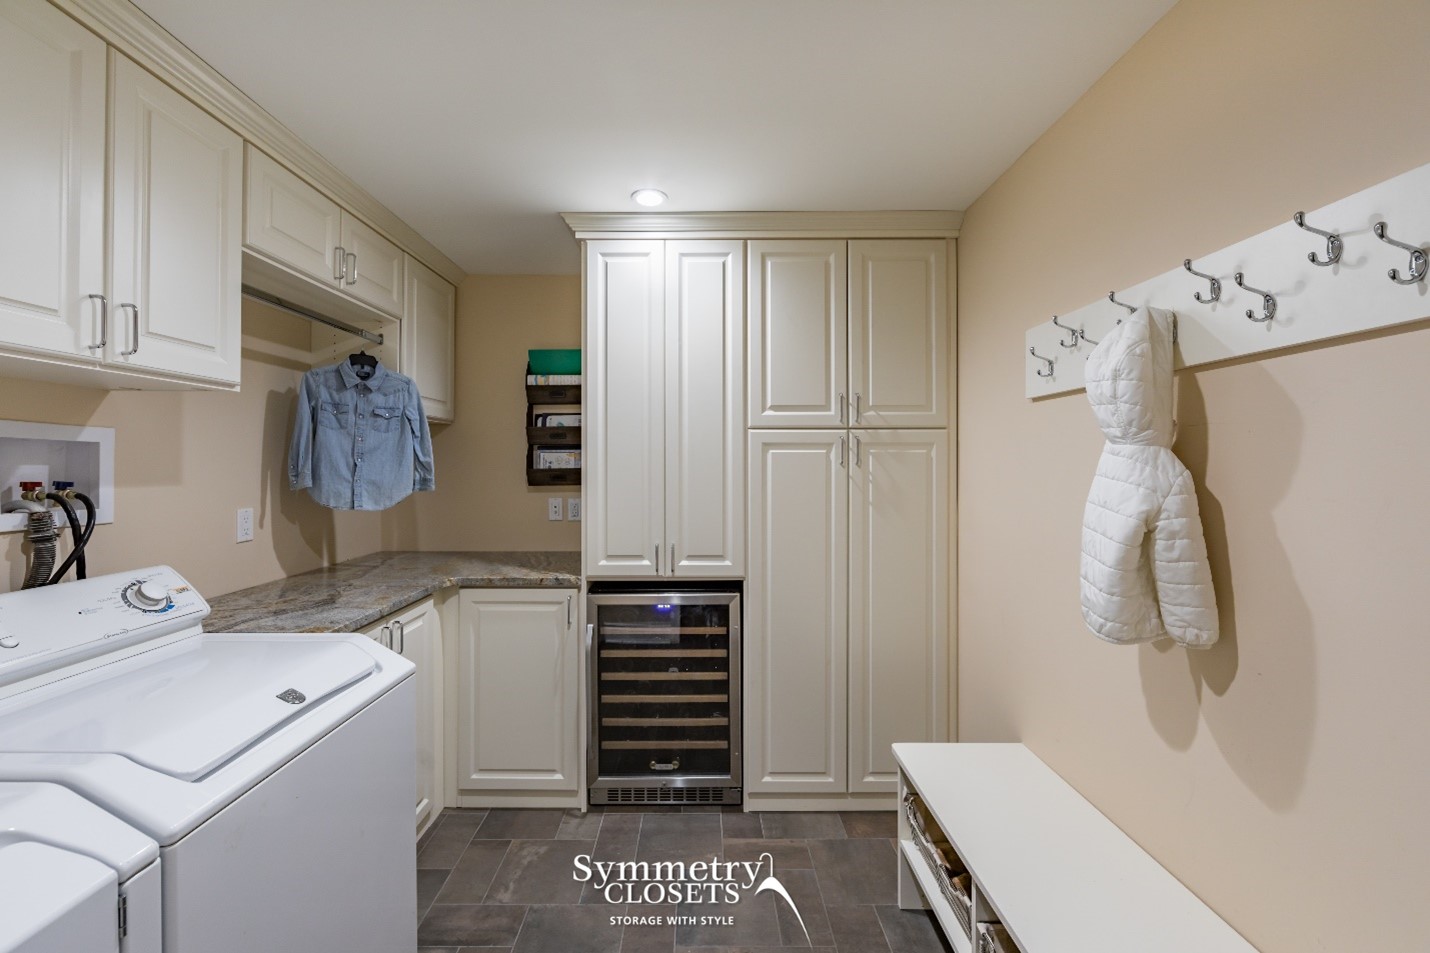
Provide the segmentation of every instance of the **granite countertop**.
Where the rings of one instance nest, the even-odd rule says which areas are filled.
[[[538,552],[380,552],[210,599],[212,613],[204,623],[205,632],[350,632],[362,628],[448,586],[475,588],[525,587],[577,588],[581,585],[579,552],[542,551]]]

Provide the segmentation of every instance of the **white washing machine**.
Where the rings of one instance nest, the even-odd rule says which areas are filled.
[[[415,853],[411,823],[415,761],[415,696],[412,663],[359,635],[255,635],[202,633],[208,606],[170,567],[154,568],[0,595],[0,781],[50,781],[70,789],[158,842],[161,861],[163,947],[166,953],[241,953],[324,950],[352,953],[411,953],[416,947]]]
[[[161,896],[159,847],[154,841],[66,789],[50,783],[0,782],[0,953],[161,953]]]

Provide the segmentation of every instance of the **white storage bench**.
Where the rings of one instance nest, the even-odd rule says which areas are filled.
[[[899,907],[932,910],[956,953],[978,950],[977,924],[1000,921],[1019,953],[1255,953],[1254,947],[1022,744],[894,744],[893,750],[900,769],[899,836]],[[961,895],[957,886],[947,893],[919,845],[905,805],[908,792],[915,792],[966,870],[973,935],[966,931],[953,907]],[[990,941],[984,951],[997,949]]]

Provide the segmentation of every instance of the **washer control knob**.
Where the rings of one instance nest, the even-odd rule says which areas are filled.
[[[139,583],[131,588],[129,595],[136,607],[143,609],[157,609],[166,607],[170,601],[170,593],[167,587],[158,580],[151,579]]]
[[[21,641],[17,638],[12,636],[0,636],[0,649],[13,649],[19,647]]]

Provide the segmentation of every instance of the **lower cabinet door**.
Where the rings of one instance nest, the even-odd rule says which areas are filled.
[[[420,832],[439,811],[438,783],[436,757],[440,736],[441,715],[437,703],[437,683],[440,667],[440,622],[435,602],[429,599],[398,615],[395,623],[394,648],[415,664],[417,711],[415,823]]]
[[[948,441],[944,431],[852,431],[850,481],[848,734],[849,738],[849,791],[895,793],[899,774],[891,750],[892,743],[946,741],[948,682]]]
[[[748,448],[750,521],[745,639],[745,706],[746,790],[759,793],[843,794],[847,788],[846,668],[847,638],[848,444],[842,431],[750,431]]]
[[[576,635],[576,591],[556,589],[493,589],[461,591],[459,610],[459,673],[457,783],[459,790],[502,791],[576,791],[579,786],[579,645]]]

